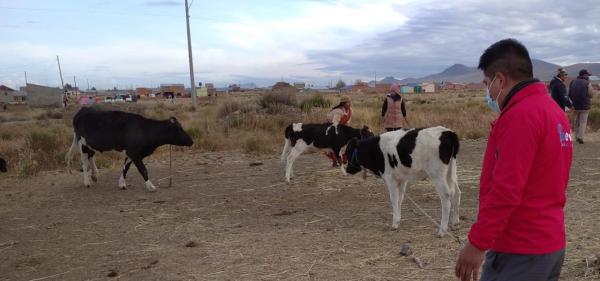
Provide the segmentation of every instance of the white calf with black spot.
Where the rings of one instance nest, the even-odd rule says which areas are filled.
[[[401,206],[408,182],[418,180],[429,177],[441,201],[441,221],[438,236],[443,236],[448,230],[448,225],[452,214],[451,224],[455,225],[459,223],[460,190],[457,181],[457,168],[456,157],[459,147],[458,138],[455,133],[443,126],[423,129],[401,130],[385,133],[374,139],[363,142],[354,142],[350,144],[346,151],[350,161],[347,168],[349,173],[354,174],[364,168],[369,169],[382,178],[388,190],[393,214],[392,229],[398,229],[401,217]]]

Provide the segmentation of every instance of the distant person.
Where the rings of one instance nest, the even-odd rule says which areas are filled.
[[[493,44],[481,55],[478,68],[483,71],[490,109],[500,113],[493,123],[489,134],[480,177],[479,190],[479,207],[476,221],[471,227],[464,245],[460,251],[455,268],[455,275],[463,281],[478,279],[480,267],[484,260],[480,281],[502,280],[519,281],[558,281],[565,256],[566,235],[564,210],[573,150],[568,119],[551,98],[544,83],[533,78],[533,67],[528,51],[521,43],[513,39],[505,39]]]
[[[383,126],[387,132],[397,130],[402,128],[408,122],[406,118],[406,110],[405,103],[401,94],[400,93],[400,85],[395,84],[390,87],[390,93],[387,94],[382,107]]]
[[[333,107],[327,115],[327,122],[332,123],[332,126],[327,129],[327,133],[333,133],[337,134],[337,125],[347,125],[351,121],[352,113],[352,109],[350,97],[345,95],[340,98],[339,104]],[[334,167],[338,165],[340,159],[338,159],[339,157],[332,152],[326,154],[328,158],[332,160]]]
[[[67,94],[64,94],[63,97],[63,108],[66,108],[68,104],[68,99]]]
[[[549,90],[553,99],[564,112],[566,108],[572,108],[572,103],[570,99],[567,94],[567,89],[565,84],[565,80],[568,74],[563,68],[559,68],[556,76],[554,76],[549,85]]]
[[[576,139],[579,144],[584,144],[584,136],[587,124],[588,115],[591,105],[591,99],[594,95],[593,88],[589,79],[590,74],[587,70],[583,69],[579,73],[577,79],[572,81],[569,87],[569,97],[571,98],[574,110],[573,115],[572,126],[576,133]]]

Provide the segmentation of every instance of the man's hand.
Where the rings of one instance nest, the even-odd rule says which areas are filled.
[[[477,281],[480,268],[482,263],[483,263],[485,252],[472,245],[467,241],[464,246],[461,250],[458,257],[455,268],[455,275],[462,281]]]

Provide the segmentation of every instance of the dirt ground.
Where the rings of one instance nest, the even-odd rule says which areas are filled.
[[[383,182],[370,175],[365,181],[359,175],[343,177],[337,169],[331,169],[324,156],[317,154],[302,155],[296,165],[296,176],[291,184],[283,184],[283,168],[276,156],[259,158],[233,152],[225,153],[187,154],[179,152],[175,156],[177,174],[170,189],[163,180],[157,193],[145,192],[140,175],[134,169],[129,173],[127,190],[117,190],[118,170],[101,170],[98,183],[89,188],[83,188],[80,172],[47,172],[25,181],[0,178],[0,280],[350,280],[454,280],[452,274],[459,243],[450,237],[436,238],[437,227],[409,201],[404,200],[400,230],[390,231],[391,212]],[[567,208],[568,250],[561,280],[599,280],[598,270],[587,268],[585,259],[600,251],[600,207],[597,202],[600,195],[600,141],[576,145]],[[459,156],[459,183],[462,191],[461,226],[452,233],[463,240],[476,216],[479,171],[485,141],[464,141]],[[439,220],[439,199],[428,181],[411,184],[407,194],[434,219]],[[155,156],[149,160],[150,177],[155,181],[168,175],[168,162]],[[413,260],[400,254],[401,245],[409,243],[414,255],[424,264],[421,270]]]

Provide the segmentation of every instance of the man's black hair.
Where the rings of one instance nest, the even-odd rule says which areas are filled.
[[[508,38],[495,43],[486,49],[480,58],[478,69],[482,70],[487,77],[492,77],[497,71],[505,74],[512,79],[518,81],[533,78],[533,69],[531,60],[528,51],[524,45],[516,39]]]

